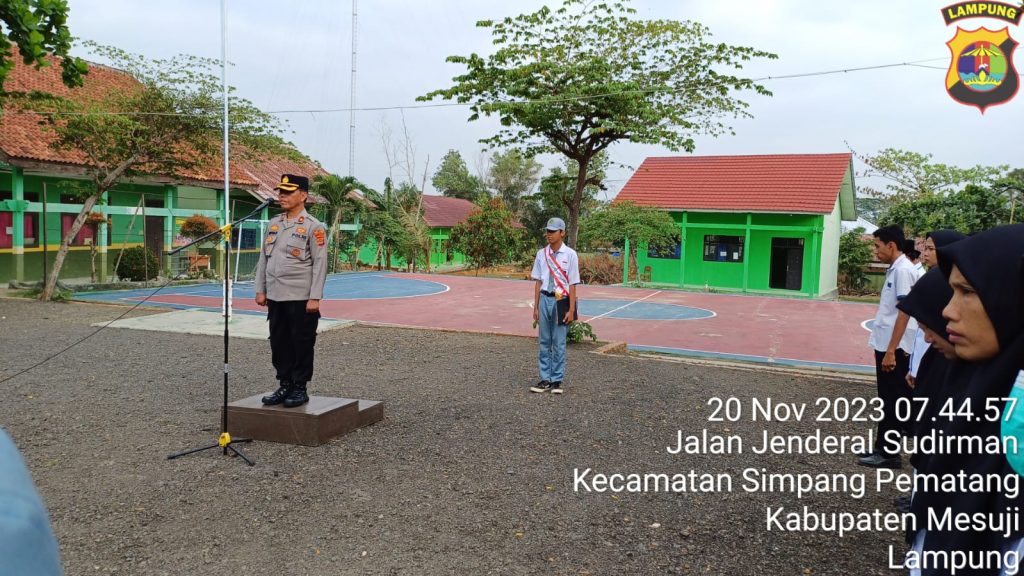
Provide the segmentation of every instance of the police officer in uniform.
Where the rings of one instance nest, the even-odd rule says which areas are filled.
[[[276,391],[261,399],[264,405],[283,405],[288,408],[300,406],[308,402],[307,385],[312,376],[317,324],[320,317],[319,306],[326,278],[327,260],[326,232],[324,225],[306,212],[304,206],[308,196],[309,182],[306,177],[284,174],[277,188],[279,203],[284,212],[271,219],[256,270],[255,287],[257,304],[268,308],[272,360],[280,385]]]

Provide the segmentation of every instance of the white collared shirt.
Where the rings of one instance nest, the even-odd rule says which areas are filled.
[[[567,291],[570,285],[580,284],[579,262],[577,252],[563,243],[557,252],[553,252],[555,259],[568,278],[569,285],[564,287]],[[551,278],[550,271],[555,265],[548,265],[546,254],[550,246],[546,246],[538,251],[535,259],[531,275],[531,279],[541,281],[541,290],[554,291],[556,285]],[[561,279],[561,273],[557,273]]]
[[[893,264],[887,269],[885,281],[881,293],[878,309],[869,340],[869,345],[876,351],[885,352],[888,347],[899,311],[896,307],[897,302],[907,296],[917,279],[917,274],[914,270],[914,266],[906,256],[901,254]],[[916,320],[910,318],[906,329],[897,347],[910,354],[914,349],[917,327]]]

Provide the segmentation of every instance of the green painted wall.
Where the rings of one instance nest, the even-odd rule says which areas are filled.
[[[840,236],[842,232],[841,227],[840,205],[838,199],[836,205],[831,213],[823,218],[823,225],[821,255],[822,255],[821,264],[820,283],[818,289],[818,295],[827,296],[838,293],[838,265]]]
[[[679,257],[651,257],[644,246],[638,251],[637,260],[641,276],[650,271],[650,282],[702,289],[706,288],[727,291],[757,292],[808,297],[827,295],[834,289],[838,254],[838,236],[833,237],[833,227],[838,231],[838,209],[827,217],[821,215],[721,213],[709,212],[671,212],[674,221],[680,226],[684,240]],[[791,238],[803,241],[800,290],[775,289],[770,287],[773,238]],[[705,236],[735,236],[743,239],[742,261],[704,261]],[[826,219],[829,236],[825,237]],[[822,269],[827,276],[822,278]],[[823,265],[823,259],[830,261]]]
[[[455,250],[450,250],[451,258],[449,258],[448,244],[451,236],[451,228],[442,228],[436,227],[431,229],[432,248],[430,258],[431,267],[450,265],[460,265],[466,263],[465,255]],[[359,249],[359,262],[365,265],[377,266],[377,242],[371,238]],[[391,267],[396,268],[403,268],[407,266],[405,259],[392,254]]]

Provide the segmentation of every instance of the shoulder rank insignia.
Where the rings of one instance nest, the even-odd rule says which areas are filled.
[[[316,240],[318,246],[325,246],[325,233],[323,229],[318,229],[313,233]]]

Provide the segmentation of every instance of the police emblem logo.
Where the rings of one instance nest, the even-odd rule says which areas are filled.
[[[272,243],[276,240],[276,236],[272,234],[269,234],[266,239],[266,243]]]
[[[302,235],[306,234],[306,229],[302,227],[298,227],[300,228],[297,228],[296,233]]]
[[[947,43],[953,57],[946,77],[946,88],[951,97],[960,103],[977,107],[983,114],[987,107],[1005,103],[1015,96],[1019,86],[1019,79],[1012,60],[1012,54],[1018,43],[1011,38],[1007,27],[995,32],[985,28],[969,31],[958,27],[956,35]]]
[[[298,258],[300,255],[300,250],[297,248],[293,248],[291,252],[291,255],[294,257]]]
[[[954,37],[946,43],[952,56],[945,80],[946,90],[953,99],[963,104],[977,107],[983,114],[988,107],[1005,103],[1015,96],[1019,86],[1019,77],[1013,63],[1013,53],[1018,44],[1010,35],[1008,26],[996,31],[981,27],[975,30],[966,30],[958,26]],[[1020,7],[998,2],[969,0],[942,8],[942,15],[947,25],[974,18],[995,19],[1018,25],[1022,16]]]
[[[314,232],[314,236],[316,240],[318,246],[324,246],[325,242],[325,234],[323,229],[319,229]]]
[[[275,225],[270,226],[269,231],[273,234],[278,232],[279,230],[279,226],[275,224]]]

